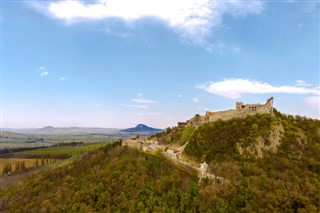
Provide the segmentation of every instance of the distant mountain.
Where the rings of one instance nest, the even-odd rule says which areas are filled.
[[[133,132],[140,133],[158,133],[163,131],[162,129],[158,129],[146,126],[147,125],[142,124],[138,124],[136,127],[132,128],[124,129],[120,131],[124,132],[133,133]]]
[[[142,135],[149,135],[161,132],[163,131],[162,129],[158,129],[146,126],[147,125],[142,124],[138,124],[137,126],[133,128],[123,129],[122,130],[114,128],[101,128],[73,127],[60,127],[46,126],[42,128],[34,129],[11,129],[7,131],[18,133],[36,135],[100,135],[109,136],[122,137],[126,137],[137,134]]]
[[[101,128],[73,127],[62,127],[44,126],[46,127],[35,129],[10,129],[11,132],[23,133],[25,134],[46,135],[61,135],[59,134],[68,135],[86,135],[95,134],[108,135],[112,136],[120,134],[120,130],[115,128]]]
[[[52,126],[46,126],[38,130],[43,131],[47,131],[52,132],[56,129]]]

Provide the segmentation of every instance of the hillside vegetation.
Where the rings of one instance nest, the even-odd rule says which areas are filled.
[[[320,121],[299,116],[283,115],[275,109],[275,116],[260,114],[241,119],[237,118],[226,121],[219,121],[211,123],[206,123],[195,129],[191,134],[183,154],[188,158],[200,162],[206,161],[209,165],[209,171],[230,181],[228,185],[219,187],[223,192],[216,201],[216,205],[222,205],[225,212],[243,211],[248,212],[256,211],[285,212],[320,212],[320,206],[320,131]],[[182,129],[174,128],[162,134],[158,134],[159,140],[165,143],[180,143],[186,139],[181,139],[181,133],[186,131],[187,127]],[[208,187],[208,195],[217,195],[217,187]]]
[[[171,212],[173,211],[184,212],[190,209],[196,210],[200,208],[200,196],[197,187],[197,178],[193,171],[189,171],[175,167],[172,163],[164,159],[163,155],[151,155],[126,147],[121,147],[119,142],[91,152],[87,156],[75,161],[70,165],[46,172],[31,178],[7,190],[0,193],[0,205],[2,210],[12,212],[126,212]]]
[[[168,128],[166,132],[155,135],[153,139],[157,138],[164,143],[181,145],[188,141],[183,157],[198,162],[206,161],[209,165],[210,172],[226,180],[222,183],[216,180],[203,179],[200,183],[196,174],[193,170],[178,166],[165,159],[160,153],[154,154],[149,154],[115,143],[91,152],[69,165],[34,176],[0,193],[0,209],[7,212],[320,212],[320,121],[297,116],[285,115],[275,111],[275,116],[265,115],[249,116],[243,119],[235,119],[204,124],[198,128],[186,127],[181,129],[175,128]]]

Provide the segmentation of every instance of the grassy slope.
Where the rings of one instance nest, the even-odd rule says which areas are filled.
[[[70,165],[36,176],[6,191],[0,193],[0,206],[7,211],[37,212],[41,211],[78,212],[223,212],[320,212],[320,206],[320,142],[319,127],[320,121],[298,117],[286,116],[276,112],[276,118],[262,115],[205,125],[197,129],[189,141],[190,147],[186,149],[186,153],[195,159],[200,161],[205,159],[209,164],[211,172],[227,179],[228,183],[221,185],[214,182],[204,181],[198,187],[196,175],[189,171],[184,171],[176,167],[159,155],[154,156],[124,147],[110,145],[102,150],[94,151]],[[255,142],[256,136],[266,137],[273,125],[280,122],[284,129],[284,133],[277,153],[265,152],[263,158],[258,158],[253,155],[240,155],[235,146],[240,141],[249,145]]]

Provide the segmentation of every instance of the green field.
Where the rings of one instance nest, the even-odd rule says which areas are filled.
[[[81,143],[85,144],[102,143],[118,140],[118,137],[109,136],[93,135],[63,135],[65,134],[57,135],[40,135],[20,133],[8,132],[3,132],[0,138],[0,149],[9,149],[29,147],[30,148],[49,146],[51,146],[62,143]]]
[[[75,157],[89,151],[99,148],[103,146],[108,143],[98,143],[96,144],[86,144],[74,146],[66,146],[52,147],[36,149],[32,150],[28,150],[15,153],[15,155],[27,155],[36,156],[34,155],[40,156],[44,156],[65,155],[69,155],[73,157]]]
[[[9,158],[0,158],[0,176],[3,172],[4,168],[9,166],[12,172],[17,170],[18,165],[24,162],[24,169],[27,169],[54,162],[58,159],[72,158],[73,159],[79,156],[88,152],[102,147],[109,143],[113,142],[111,141],[107,142],[104,142],[92,144],[87,144],[69,145],[54,147],[41,148],[37,149],[22,151],[11,154]]]

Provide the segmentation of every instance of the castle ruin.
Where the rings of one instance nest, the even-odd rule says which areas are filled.
[[[225,111],[213,112],[207,111],[205,115],[200,116],[202,115],[197,114],[192,118],[186,122],[178,122],[178,127],[181,128],[189,124],[193,126],[198,126],[206,122],[213,122],[219,120],[228,120],[234,118],[243,118],[249,115],[262,114],[268,114],[273,115],[273,97],[270,97],[265,104],[245,104],[242,102],[236,102],[236,109],[227,110]]]

